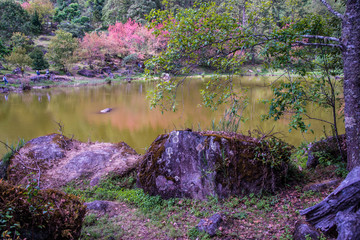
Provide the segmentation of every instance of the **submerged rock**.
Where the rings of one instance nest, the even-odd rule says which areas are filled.
[[[107,143],[83,143],[63,136],[58,134],[52,134],[50,135],[37,138],[30,141],[12,158],[8,172],[8,180],[13,184],[25,184],[29,178],[34,178],[34,176],[29,176],[29,173],[33,172],[37,178],[40,178],[40,188],[57,188],[62,186],[69,182],[80,178],[87,179],[91,182],[97,182],[102,177],[112,172],[120,175],[125,174],[132,170],[137,166],[139,155],[130,147],[125,143],[121,142],[117,144]]]
[[[112,108],[106,108],[102,110],[101,109],[100,113],[107,113],[112,111]]]
[[[268,163],[256,159],[256,156],[259,152],[260,143],[257,139],[240,135],[229,136],[228,134],[220,132],[209,132],[173,131],[173,132],[159,136],[152,144],[150,148],[142,158],[138,173],[137,184],[146,192],[152,195],[159,195],[164,198],[185,197],[199,199],[205,199],[210,195],[217,195],[220,197],[226,197],[233,194],[252,193],[258,193],[262,191],[275,191],[280,185],[286,173],[290,147],[286,147],[282,148],[285,153],[280,153],[276,156],[281,163],[275,167]],[[270,153],[266,152],[264,156],[266,156]]]

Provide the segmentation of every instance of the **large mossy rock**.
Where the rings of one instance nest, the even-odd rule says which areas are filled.
[[[8,169],[8,181],[15,185],[20,184],[25,185],[30,177],[35,177],[28,174],[34,173],[36,178],[40,178],[40,188],[58,188],[74,180],[81,179],[90,181],[90,185],[95,185],[103,177],[110,173],[114,173],[119,175],[126,174],[137,167],[139,156],[133,149],[123,142],[117,144],[107,143],[83,143],[63,136],[58,134],[53,134],[45,136],[39,137],[29,141],[25,146],[18,151],[10,161],[10,165]]]
[[[325,139],[312,143],[307,147],[309,147],[308,154],[307,168],[315,168],[319,163],[319,155],[326,155],[334,159],[338,158],[342,155],[341,154],[339,146],[341,147],[341,150],[345,160],[342,161],[346,160],[347,151],[346,142],[346,137],[344,134],[339,136],[339,140],[334,137],[329,137]]]
[[[231,135],[221,132],[208,132],[175,131],[159,136],[152,144],[150,148],[143,157],[138,172],[137,185],[152,195],[159,195],[164,198],[181,197],[204,199],[210,195],[216,195],[224,197],[234,194],[258,193],[262,191],[275,191],[283,182],[287,172],[291,147],[279,140],[267,141],[236,134]]]
[[[81,232],[82,224],[86,211],[86,207],[80,199],[72,195],[68,195],[59,191],[53,190],[37,190],[35,186],[30,184],[27,189],[13,186],[5,181],[0,180],[0,236],[5,232],[12,238],[16,230],[16,235],[20,235],[20,239],[38,240],[61,239],[79,239]],[[19,239],[15,237],[13,239]]]

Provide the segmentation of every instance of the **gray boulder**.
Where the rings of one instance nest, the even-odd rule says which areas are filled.
[[[318,240],[320,237],[321,236],[319,232],[312,226],[307,223],[302,221],[298,221],[295,225],[295,228],[293,236],[293,240],[307,240],[311,239],[314,240]]]
[[[236,135],[230,136],[226,133],[220,132],[209,132],[173,131],[173,132],[159,136],[152,144],[147,152],[142,158],[138,171],[137,185],[145,190],[144,191],[152,195],[159,195],[165,198],[183,197],[199,199],[205,199],[210,195],[217,195],[220,197],[226,197],[233,194],[258,193],[262,191],[275,191],[280,185],[286,173],[287,167],[286,163],[289,159],[284,159],[284,164],[274,167],[259,160],[255,160],[255,155],[260,142],[257,139],[240,135]],[[286,147],[283,147],[285,158],[291,155],[285,151]],[[281,153],[277,157],[282,160]]]
[[[77,73],[82,76],[89,77],[89,78],[96,77],[96,73],[97,75],[96,71],[85,69],[81,69],[83,70],[79,70]]]
[[[138,162],[139,156],[133,149],[123,142],[117,144],[107,143],[83,143],[63,136],[58,134],[53,134],[37,138],[28,142],[11,160],[8,179],[13,185],[22,184],[26,184],[29,178],[29,173],[33,171],[40,180],[40,188],[58,188],[73,180],[82,179],[87,179],[94,185],[98,183],[101,178],[111,173],[121,176],[133,171],[136,167]]]
[[[336,222],[338,235],[337,239],[340,240],[359,240],[360,238],[360,211],[359,209],[356,213],[343,211],[337,213],[335,218]]]
[[[334,236],[339,235],[338,239],[359,239],[359,232],[354,233],[355,238],[349,237],[349,231],[354,228],[360,225],[359,211],[360,193],[360,167],[356,167],[351,171],[343,182],[328,196],[321,202],[312,207],[300,211],[300,214],[306,216],[306,220],[318,229],[330,235]]]
[[[214,214],[214,215],[207,219],[201,219],[197,226],[198,231],[205,232],[211,236],[215,236],[217,231],[219,227],[221,222],[222,222],[222,218],[220,214],[218,213]]]
[[[338,143],[336,138],[334,137],[328,137],[328,138],[312,143],[309,146],[308,155],[307,168],[314,168],[319,164],[319,160],[317,156],[316,155],[317,152],[323,151],[335,157],[340,156],[341,156]],[[345,135],[340,135],[339,137],[339,141],[343,155],[346,156],[346,140]]]
[[[48,76],[43,75],[37,76],[38,75],[34,76],[31,76],[30,79],[32,82],[38,82],[45,81],[49,80]]]
[[[325,190],[331,187],[333,187],[339,184],[342,181],[339,179],[329,179],[331,180],[326,180],[321,182],[313,183],[308,185],[303,188],[303,191],[312,191],[317,192]]]

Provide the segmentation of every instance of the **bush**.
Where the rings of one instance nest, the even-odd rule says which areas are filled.
[[[3,238],[15,238],[17,237],[31,239],[78,239],[81,233],[81,228],[86,209],[82,202],[77,197],[54,190],[39,190],[36,184],[36,180],[32,182],[25,188],[11,185],[4,181],[0,180],[0,233]]]

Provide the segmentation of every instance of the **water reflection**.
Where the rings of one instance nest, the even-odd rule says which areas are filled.
[[[150,110],[148,101],[146,99],[146,91],[153,88],[156,83],[127,83],[92,87],[72,88],[60,88],[36,90],[21,94],[11,93],[0,100],[0,139],[9,143],[16,142],[19,137],[27,140],[58,131],[56,122],[60,122],[64,125],[65,133],[83,141],[100,141],[115,142],[124,141],[141,153],[146,149],[159,134],[177,129],[189,128],[198,129],[198,125],[203,129],[210,128],[212,119],[220,119],[222,112],[213,112],[198,106],[202,101],[198,90],[204,82],[199,78],[186,83],[178,97],[180,101],[178,113],[168,112],[162,114],[157,110]],[[243,116],[248,119],[241,127],[241,131],[246,133],[250,130],[259,128],[269,132],[274,127],[274,131],[284,133],[285,140],[293,144],[298,144],[305,139],[311,140],[322,135],[322,122],[312,122],[316,135],[308,134],[303,135],[299,132],[293,132],[289,135],[287,125],[289,121],[286,117],[276,122],[270,121],[260,122],[261,114],[266,114],[267,109],[259,100],[271,97],[271,92],[268,87],[268,79],[261,77],[247,77],[239,80],[236,84],[237,88],[244,87],[248,89],[247,93],[250,99],[250,104],[244,111]],[[323,111],[315,111],[315,117],[327,119],[331,119],[331,112]],[[112,108],[112,112],[105,114],[99,114],[99,111],[106,108]]]

